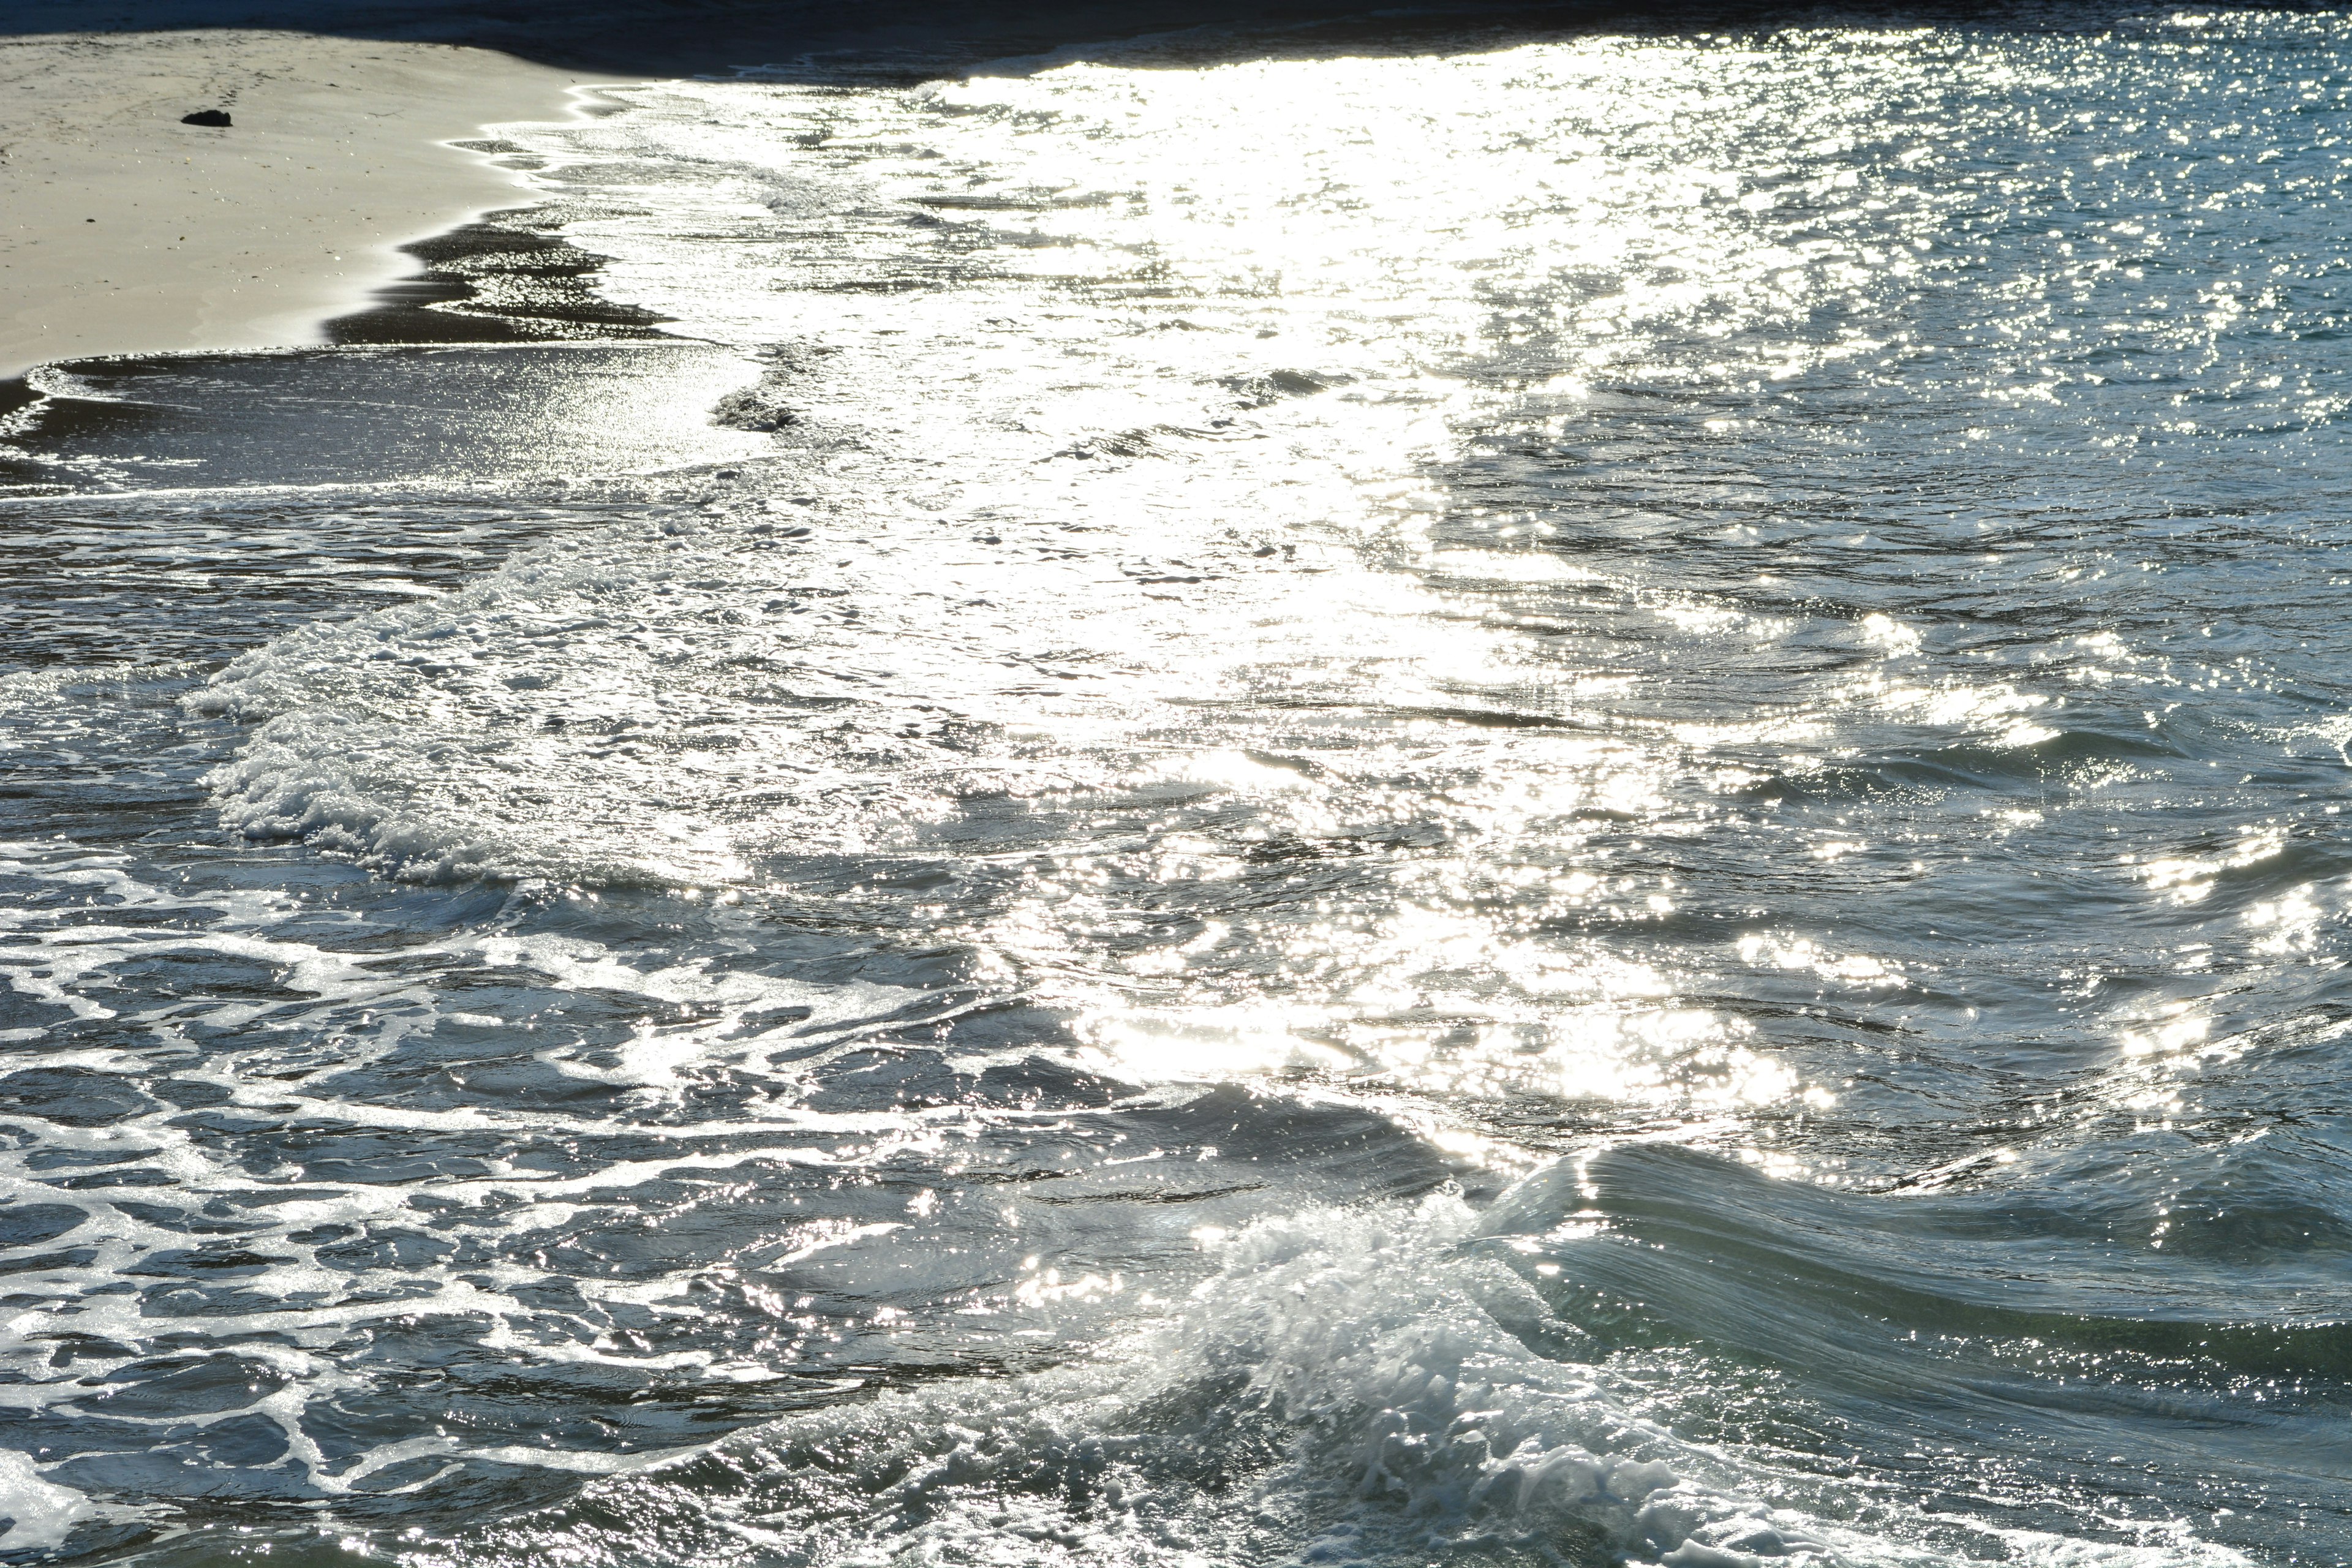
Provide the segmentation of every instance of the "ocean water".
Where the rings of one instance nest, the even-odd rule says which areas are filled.
[[[843,58],[617,90],[576,124],[493,128],[609,298],[668,336],[84,363],[39,372],[0,458],[0,1560],[421,1568],[1381,1564],[2147,1568],[2352,1563],[2352,1009],[2346,742],[2352,740],[2352,20],[2338,12],[2056,7],[1965,22],[1879,16],[1551,32],[1375,16],[1344,31],[1185,34],[1003,63],[947,81]]]

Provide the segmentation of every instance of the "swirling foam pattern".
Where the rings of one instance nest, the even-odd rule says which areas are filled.
[[[76,369],[14,420],[0,701],[0,1556],[410,1564],[1814,1564],[2337,1563],[2352,1552],[2344,931],[2348,309],[2338,226],[2352,36],[2334,15],[2056,9],[2023,20],[1541,37],[1387,17],[1334,34],[1182,35],[927,84],[794,67],[620,91],[625,111],[563,128],[508,127],[610,289],[696,342],[368,352]]]

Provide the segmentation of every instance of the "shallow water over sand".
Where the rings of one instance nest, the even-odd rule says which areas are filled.
[[[80,367],[16,420],[0,684],[0,1008],[6,1552],[183,1562],[644,1563],[2335,1563],[2352,1551],[2343,1290],[2352,1226],[2344,1121],[2346,350],[2335,199],[2349,36],[2333,16],[2057,13],[2027,26],[1436,38],[1338,52],[1196,36],[922,88],[785,74],[632,90],[627,113],[561,132],[513,127],[605,289],[695,342],[432,348]]]

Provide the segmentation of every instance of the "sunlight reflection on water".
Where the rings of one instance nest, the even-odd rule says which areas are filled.
[[[410,1563],[1419,1563],[1442,1548],[1500,1562],[2221,1563],[2346,1539],[2339,1282],[2352,1232],[2333,1097],[2341,1074],[2344,407],[2336,236],[2339,17],[2099,14],[2067,24],[1467,39],[1328,56],[1191,36],[917,88],[771,77],[616,89],[630,111],[572,128],[516,127],[612,291],[718,346],[604,358],[558,420],[489,419],[462,474],[402,468],[398,495],[66,500],[7,560],[48,586],[19,623],[59,664],[5,677],[9,1117],[33,1130],[0,1163],[26,1199],[9,1354],[44,1482],[137,1513],[119,1544],[206,1496],[257,1541],[350,1539]],[[257,398],[366,372],[391,410],[462,382],[391,353],[216,372]],[[559,488],[547,476],[653,441],[697,467]],[[278,595],[234,637],[174,574],[254,584]],[[152,665],[94,676],[107,620],[141,603]],[[358,614],[336,579],[363,568],[406,587]]]

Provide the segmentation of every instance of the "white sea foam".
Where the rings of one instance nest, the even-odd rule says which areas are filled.
[[[1605,41],[1506,55],[1130,71],[1096,64],[905,92],[674,83],[561,139],[548,180],[627,197],[637,216],[583,220],[614,289],[765,364],[762,430],[702,441],[724,375],[678,382],[662,419],[751,473],[677,478],[657,521],[567,511],[564,536],[434,599],[305,626],[237,659],[186,706],[244,725],[211,781],[222,822],[254,843],[297,841],[410,882],[507,884],[426,897],[280,854],[311,900],[180,889],[61,842],[6,852],[37,897],[0,915],[23,1069],[0,1187],[28,1239],[0,1258],[26,1304],[0,1326],[0,1405],[80,1426],[87,1473],[160,1495],[229,1483],[286,1500],[433,1488],[454,1466],[591,1473],[628,1520],[721,1527],[735,1554],[834,1563],[1572,1563],[1927,1564],[1977,1554],[2055,1568],[2234,1563],[2180,1528],[2089,1521],[2104,1545],[1990,1528],[1781,1464],[1773,1448],[1678,1436],[1719,1367],[1633,1368],[1564,1322],[1454,1202],[1308,1205],[1498,1132],[1484,1117],[1549,1100],[1625,1119],[1885,1095],[1854,1071],[1848,1007],[1898,997],[1926,1040],[1949,1000],[1933,957],[1900,956],[1777,860],[1805,814],[1738,804],[1761,781],[1951,740],[2041,745],[2048,675],[1974,642],[1963,666],[1937,605],[1872,620],[1778,574],[1834,545],[1756,444],[1705,464],[1696,416],[1879,347],[1881,300],[1917,287],[1941,185],[1891,157],[1869,176],[1893,203],[1772,218],[1827,91],[1726,119],[1702,58]],[[1074,1111],[1016,1074],[994,1101],[972,1086],[1066,1039],[1096,1047]],[[878,1366],[911,1381],[682,1457],[677,1438],[849,1389]],[[619,1416],[614,1384],[672,1407],[642,1447],[598,1429],[538,1445],[530,1422]],[[219,1409],[138,1414],[136,1394],[200,1363],[220,1373]],[[72,1529],[81,1470],[26,1470],[27,1530]],[[432,1376],[481,1365],[499,1391],[449,1433]],[[1822,847],[1936,852],[1874,805]],[[67,715],[58,678],[5,677],[0,710]],[[608,416],[595,387],[569,381],[530,430]],[[171,1446],[241,1426],[257,1455],[186,1464]],[[227,528],[169,560],[209,572],[245,542]],[[1278,1074],[1320,1079],[1251,1095],[1166,1088]],[[523,1379],[608,1379],[520,1410]],[[1488,516],[1581,464],[1597,480]],[[1359,1120],[1321,1143],[1296,1129],[1338,1104]],[[1653,412],[1612,425],[1591,408],[1636,391]],[[987,1007],[969,1049],[929,1031]],[[2073,1472],[2042,1497],[2062,1521],[2084,1489]],[[840,912],[888,882],[888,921]],[[1208,1262],[1170,1253],[1206,1215]]]
[[[781,846],[857,848],[972,790],[1022,793],[1088,776],[1094,752],[1169,717],[1169,699],[1244,688],[1249,672],[1316,635],[1313,607],[1352,591],[1394,592],[1373,578],[1335,575],[1313,541],[1286,555],[1209,511],[1151,536],[1086,540],[1153,491],[1151,476],[1105,471],[1032,516],[1000,521],[1008,475],[958,485],[953,501],[926,511],[872,496],[895,458],[862,458],[785,511],[732,504],[688,523],[614,525],[549,545],[448,595],[296,630],[225,668],[187,706],[257,724],[239,754],[213,775],[226,826],[255,838],[304,838],[410,880],[538,877],[589,882],[731,883],[751,876],[749,858]],[[1234,624],[1222,670],[1171,669],[1160,651],[1196,638],[1204,607]],[[1026,437],[990,459],[1024,468],[1045,454]],[[1210,489],[1243,503],[1255,480],[1245,473]],[[1070,739],[1040,768],[1041,733]],[[1309,492],[1328,501],[1344,487],[1333,473]]]
[[[82,1493],[43,1479],[31,1458],[17,1450],[0,1449],[0,1515],[9,1521],[5,1534],[0,1534],[0,1552],[35,1552],[61,1547],[77,1526],[90,1519],[122,1510],[96,1508]]]
[[[1457,1200],[1439,1196],[1409,1205],[1290,1214],[1204,1238],[1217,1271],[1177,1300],[1155,1301],[1101,1276],[1033,1280],[1074,1340],[1114,1313],[1145,1319],[1070,1366],[1010,1379],[957,1379],[785,1420],[723,1444],[721,1467],[656,1468],[591,1490],[604,1510],[688,1506],[767,1558],[881,1568],[940,1562],[1153,1565],[1239,1561],[1344,1565],[1418,1563],[1454,1552],[1503,1563],[1654,1562],[1671,1568],[1760,1568],[1769,1561],[1867,1568],[1928,1568],[1992,1553],[2037,1568],[2231,1568],[2245,1560],[2166,1528],[2113,1545],[1945,1521],[1977,1542],[1973,1551],[1930,1548],[1902,1529],[1863,1530],[1822,1510],[1836,1489],[1751,1455],[1677,1437],[1645,1412],[1643,1390],[1496,1257],[1466,1250],[1475,1216]]]
[[[16,1305],[0,1323],[0,1405],[73,1421],[85,1437],[70,1463],[92,1473],[226,1423],[258,1418],[282,1432],[287,1458],[242,1484],[288,1497],[343,1492],[414,1458],[607,1470],[623,1462],[607,1454],[435,1440],[410,1454],[317,1435],[318,1409],[367,1395],[369,1374],[344,1366],[336,1341],[381,1325],[427,1325],[512,1359],[742,1382],[773,1375],[769,1364],[709,1350],[656,1352],[581,1333],[581,1318],[531,1300],[544,1269],[490,1257],[463,1270],[320,1256],[339,1237],[416,1235],[420,1198],[456,1215],[495,1250],[519,1211],[533,1227],[557,1231],[581,1211],[687,1175],[841,1168],[885,1159],[929,1137],[922,1113],[799,1111],[778,1074],[776,1095],[726,1121],[647,1129],[640,1120],[718,1064],[751,1064],[785,1047],[803,1071],[887,1022],[920,1021],[963,1000],[855,981],[833,986],[620,954],[583,938],[477,931],[374,953],[365,921],[310,911],[318,942],[285,931],[299,903],[284,891],[161,888],[131,857],[54,840],[0,843],[0,875],[40,892],[0,910],[0,984],[37,1023],[14,1033],[8,1121],[36,1138],[0,1152],[0,1215],[46,1217],[36,1235],[0,1247]],[[455,1171],[398,1180],[248,1160],[149,1090],[161,1079],[194,1089],[244,1125],[559,1146],[571,1152],[565,1171],[462,1155]],[[548,1082],[628,1090],[628,1114],[593,1114],[519,1098],[445,1109],[355,1094],[352,1075],[431,1037],[444,1022],[538,1046],[524,1060]],[[613,1042],[532,1035],[514,1019],[466,1015],[449,994],[453,974],[691,1011],[691,1024],[638,1030]],[[0,1550],[55,1548],[83,1523],[130,1515],[58,1481],[22,1454],[0,1448],[0,1517],[16,1520]],[[250,1367],[249,1384],[210,1410],[121,1408],[102,1398],[109,1374],[211,1364]],[[215,1293],[215,1281],[164,1262],[200,1252],[226,1213],[239,1215],[236,1246],[267,1249],[270,1266]],[[589,1281],[590,1313],[609,1283],[610,1318],[655,1313],[627,1284]],[[129,1185],[77,1184],[78,1173],[131,1165],[143,1180]],[[200,973],[246,994],[230,1001],[173,976]],[[266,999],[250,996],[256,973],[271,976]]]

